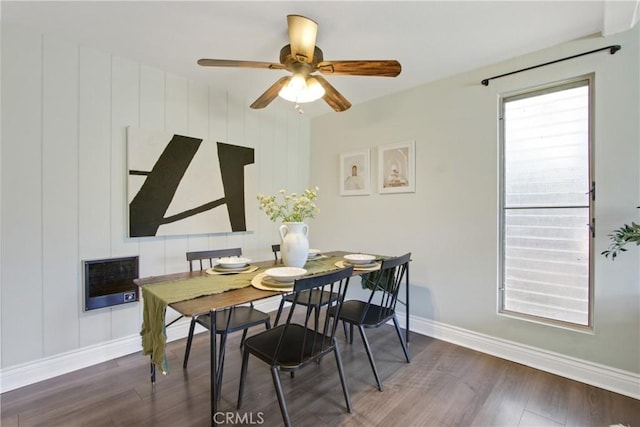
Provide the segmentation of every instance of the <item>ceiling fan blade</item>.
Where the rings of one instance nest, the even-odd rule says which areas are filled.
[[[280,69],[284,69],[286,67],[282,64],[265,62],[253,61],[228,60],[216,59],[207,59],[203,58],[198,60],[197,63],[202,66],[229,67],[254,68]]]
[[[401,73],[401,64],[395,60],[346,60],[344,61],[323,61],[318,64],[319,71],[324,74],[339,75],[372,76],[391,77],[395,77]]]
[[[313,61],[317,30],[317,23],[310,19],[300,15],[288,15],[287,18],[289,36],[292,56],[299,61],[309,63]]]
[[[255,109],[259,109],[264,108],[272,102],[278,95],[280,90],[288,83],[291,78],[290,76],[285,76],[276,81],[273,85],[266,90],[263,94],[250,105],[250,108]]]
[[[345,111],[351,107],[351,103],[341,94],[323,77],[319,75],[313,75],[323,88],[324,88],[325,92],[323,99],[328,104],[336,111],[339,112]]]

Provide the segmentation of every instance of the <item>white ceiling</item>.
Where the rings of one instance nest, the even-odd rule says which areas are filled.
[[[250,103],[286,72],[273,70],[199,67],[195,62],[200,58],[230,59],[278,62],[280,48],[288,43],[286,14],[305,15],[318,23],[317,45],[322,49],[326,60],[365,59],[397,59],[402,65],[402,72],[397,78],[329,76],[328,80],[354,105],[365,101],[578,38],[619,32],[632,28],[637,21],[639,0],[617,1],[588,0],[584,1],[358,1],[297,1],[293,2],[259,1],[135,1],[1,2],[2,21],[19,23],[76,43],[167,71],[178,76],[198,81],[220,83]],[[323,101],[304,107],[308,116],[333,112]],[[267,108],[292,107],[291,103],[278,99]]]

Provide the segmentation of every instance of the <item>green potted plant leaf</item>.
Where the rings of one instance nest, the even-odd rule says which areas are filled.
[[[625,224],[621,227],[613,231],[613,233],[609,235],[611,242],[607,250],[604,251],[600,254],[607,256],[611,255],[612,260],[615,259],[619,252],[623,252],[627,250],[624,246],[629,243],[636,243],[636,245],[640,245],[640,225],[632,221],[631,225]]]

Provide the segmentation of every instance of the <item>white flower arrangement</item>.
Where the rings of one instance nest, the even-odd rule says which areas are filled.
[[[314,202],[317,198],[318,186],[313,189],[305,189],[301,196],[296,193],[287,194],[285,190],[281,189],[278,193],[282,198],[281,204],[276,199],[277,195],[267,196],[260,194],[256,195],[259,202],[259,209],[264,211],[270,218],[274,222],[280,218],[284,222],[304,222],[304,219],[313,218],[319,213],[319,209]]]

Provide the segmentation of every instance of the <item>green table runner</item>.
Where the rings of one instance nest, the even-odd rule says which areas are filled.
[[[168,367],[165,350],[166,344],[166,332],[165,321],[166,309],[169,304],[218,293],[250,286],[252,278],[272,267],[259,268],[254,273],[219,275],[210,275],[179,280],[175,280],[148,285],[142,287],[143,303],[143,323],[141,331],[143,355],[151,355],[153,363],[160,368],[164,375],[168,372]],[[310,275],[337,269],[335,263],[343,258],[323,256],[319,259],[309,261],[304,265]]]
[[[156,364],[165,375],[169,371],[165,353],[166,341],[165,314],[168,304],[240,288],[248,286],[254,274],[234,274],[232,275],[210,275],[180,280],[169,281],[151,285],[143,286],[142,291],[144,304],[143,313],[143,323],[141,333],[142,339],[143,355],[152,355],[152,363]]]

